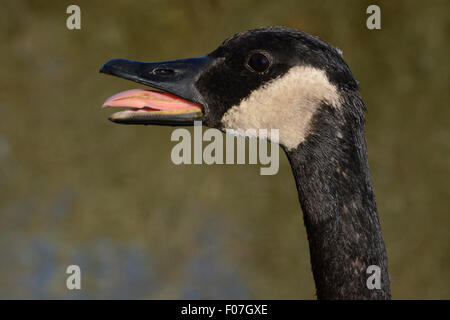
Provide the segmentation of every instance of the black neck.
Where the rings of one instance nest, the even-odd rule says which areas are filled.
[[[313,118],[312,132],[303,143],[294,150],[286,151],[296,182],[300,202],[304,215],[304,222],[307,230],[313,275],[315,280],[318,299],[390,299],[389,277],[387,267],[387,257],[377,212],[375,199],[368,164],[364,132],[363,110],[357,110],[357,106],[347,106],[355,110],[346,114],[324,104]],[[368,289],[366,282],[373,272],[368,274],[366,268],[372,264],[381,268],[381,289]]]

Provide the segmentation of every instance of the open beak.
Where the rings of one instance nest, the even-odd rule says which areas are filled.
[[[207,57],[149,63],[119,59],[113,59],[104,64],[100,72],[134,81],[157,89],[159,90],[148,90],[140,89],[128,90],[117,94],[107,99],[102,108],[125,108],[126,110],[114,113],[108,118],[114,122],[124,124],[184,125],[193,125],[195,120],[203,120],[204,102],[201,95],[194,85],[202,72],[208,68],[212,61]]]

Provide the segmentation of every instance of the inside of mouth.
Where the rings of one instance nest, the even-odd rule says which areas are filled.
[[[146,112],[155,113],[174,113],[197,112],[202,112],[202,105],[182,98],[170,93],[156,90],[138,89],[134,89],[121,92],[107,99],[102,106],[104,108],[124,108],[129,112],[137,112],[142,113]]]
[[[137,112],[135,111],[148,111],[146,112],[160,111],[160,109],[150,107],[146,106],[142,108],[127,108],[126,110]]]

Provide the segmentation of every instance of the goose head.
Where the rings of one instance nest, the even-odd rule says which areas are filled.
[[[131,80],[151,87],[158,90],[129,90],[111,97],[105,102],[104,107],[122,107],[128,110],[114,113],[109,119],[114,122],[124,124],[167,125],[193,125],[195,121],[202,121],[203,125],[223,130],[229,129],[243,132],[248,129],[279,129],[279,143],[287,150],[293,149],[303,142],[311,130],[311,120],[316,111],[324,106],[337,110],[341,109],[344,99],[341,93],[357,90],[358,86],[345,62],[337,49],[316,37],[297,30],[283,27],[266,27],[237,34],[226,40],[214,51],[204,56],[186,59],[158,62],[141,62],[122,59],[112,59],[101,68],[100,72]]]
[[[278,129],[277,141],[285,151],[292,167],[310,245],[311,262],[317,290],[317,297],[321,299],[390,299],[390,294],[386,252],[382,237],[368,165],[364,133],[364,104],[358,93],[358,85],[339,50],[316,37],[300,31],[283,27],[268,27],[240,33],[226,40],[216,50],[202,57],[170,61],[148,63],[118,59],[109,60],[100,71],[150,86],[153,90],[128,90],[106,100],[104,107],[125,107],[125,111],[115,113],[109,118],[114,122],[127,124],[174,125],[192,125],[199,120],[204,125],[226,131],[233,130],[239,134],[267,129]],[[369,265],[381,266],[382,290],[369,290],[366,284]]]

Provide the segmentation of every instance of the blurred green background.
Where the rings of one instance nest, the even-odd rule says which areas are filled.
[[[259,176],[259,165],[175,166],[169,159],[174,143],[170,141],[171,128],[115,125],[106,119],[111,112],[99,109],[104,100],[118,91],[141,87],[131,82],[99,74],[99,67],[110,58],[117,57],[148,61],[165,60],[202,55],[213,50],[227,37],[244,30],[269,25],[286,25],[314,34],[343,50],[344,57],[362,86],[361,93],[367,105],[367,137],[370,163],[384,236],[388,251],[393,297],[397,299],[449,299],[450,243],[449,239],[450,175],[449,44],[449,1],[245,1],[241,0],[187,1],[2,1],[0,5],[0,34],[2,42],[0,82],[0,298],[212,298],[315,299],[305,230],[293,178],[285,156],[281,154],[280,172],[274,176]],[[82,272],[82,290],[67,291],[65,269],[70,264],[80,265]],[[366,27],[366,9],[371,3],[381,6],[382,30],[369,31]],[[66,28],[66,6],[77,3],[81,8],[81,30],[71,31]]]

